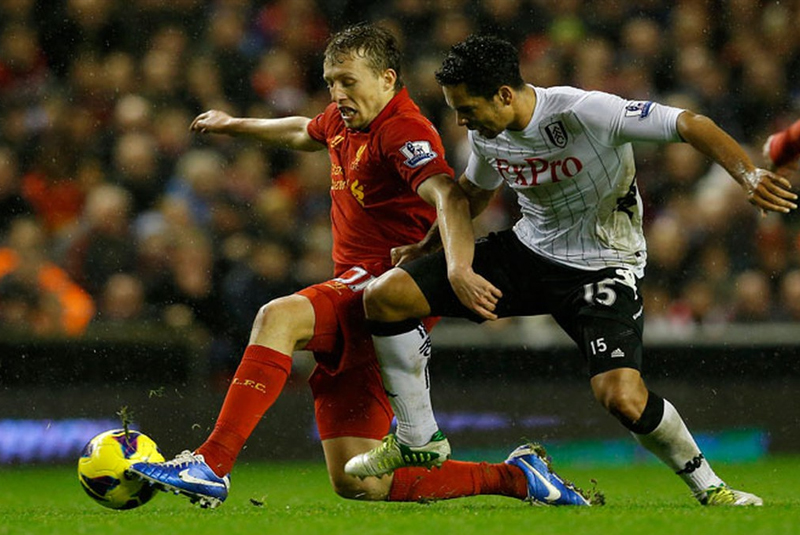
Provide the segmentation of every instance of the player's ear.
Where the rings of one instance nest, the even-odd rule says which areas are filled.
[[[501,101],[505,106],[510,105],[514,98],[514,94],[510,87],[504,85],[499,88],[498,93],[499,97]]]
[[[397,80],[397,73],[392,69],[386,69],[383,73],[382,77],[385,85],[386,89],[391,89],[393,90],[396,84]]]

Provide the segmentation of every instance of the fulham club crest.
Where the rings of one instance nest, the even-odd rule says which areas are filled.
[[[567,132],[562,121],[558,121],[551,123],[544,128],[548,138],[552,144],[558,148],[565,148],[568,142]]]

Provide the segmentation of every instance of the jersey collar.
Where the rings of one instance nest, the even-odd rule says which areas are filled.
[[[363,132],[369,132],[379,127],[384,122],[409,105],[416,107],[415,106],[409,95],[407,88],[404,87],[391,99],[365,130],[360,131]]]

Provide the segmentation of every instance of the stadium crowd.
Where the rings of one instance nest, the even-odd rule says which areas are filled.
[[[622,2],[618,0],[281,0],[127,0],[0,0],[0,328],[43,335],[81,336],[102,326],[159,323],[177,327],[195,325],[208,334],[209,358],[218,371],[234,366],[259,305],[331,275],[329,216],[329,173],[326,153],[295,154],[221,136],[193,136],[188,129],[194,115],[212,108],[247,116],[316,115],[330,100],[321,75],[321,54],[329,33],[360,20],[381,21],[399,36],[406,52],[405,80],[411,94],[441,131],[452,166],[460,173],[466,163],[465,133],[446,106],[433,75],[447,49],[473,32],[494,32],[512,41],[521,50],[523,78],[543,86],[567,84],[680,106],[708,115],[752,150],[754,160],[762,165],[761,148],[768,135],[800,117],[800,1],[700,0]],[[677,325],[800,320],[800,216],[759,215],[731,179],[686,144],[637,147],[638,181],[645,203],[649,258],[644,290],[648,322]],[[516,216],[511,195],[501,196],[479,222],[479,234],[510,225]]]

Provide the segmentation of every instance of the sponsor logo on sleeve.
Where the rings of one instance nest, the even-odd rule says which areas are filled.
[[[653,105],[652,101],[641,101],[637,102],[634,102],[625,107],[625,117],[637,117],[641,120],[646,118],[649,115]]]
[[[424,141],[408,141],[400,148],[400,152],[407,158],[403,163],[409,167],[415,168],[425,164],[430,161],[436,158],[438,155],[431,147],[430,142],[422,140]]]

